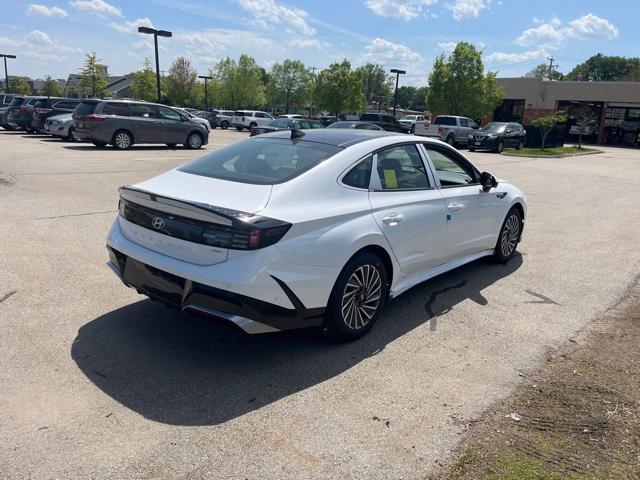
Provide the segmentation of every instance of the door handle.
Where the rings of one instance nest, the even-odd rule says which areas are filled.
[[[455,212],[461,210],[464,206],[463,204],[457,203],[450,203],[448,206],[448,210],[451,212]]]
[[[388,225],[390,226],[394,226],[401,222],[403,218],[403,215],[393,213],[383,218],[383,222]]]

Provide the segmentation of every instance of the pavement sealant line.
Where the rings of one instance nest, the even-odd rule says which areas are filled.
[[[41,217],[33,219],[34,220],[43,220],[54,219],[74,217],[94,215],[103,214],[108,214],[117,213],[117,210],[112,210],[108,211],[104,211],[90,212],[74,214],[70,214],[54,216],[46,217]]]
[[[4,302],[6,300],[12,296],[16,293],[17,293],[17,290],[13,291],[11,291],[0,298],[0,303]]]

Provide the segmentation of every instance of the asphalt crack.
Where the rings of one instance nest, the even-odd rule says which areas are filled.
[[[61,218],[65,218],[85,216],[96,215],[101,214],[114,213],[118,212],[115,210],[111,210],[109,211],[104,211],[90,212],[74,214],[70,214],[54,216],[46,217],[39,217],[33,220],[57,219]]]
[[[0,298],[0,303],[1,303],[8,299],[16,293],[17,293],[17,290],[13,291],[11,291]]]

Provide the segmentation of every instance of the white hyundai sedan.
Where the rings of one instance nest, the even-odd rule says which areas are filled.
[[[119,213],[108,235],[109,265],[125,284],[138,292],[190,313],[230,321],[250,334],[322,326],[341,339],[356,339],[368,331],[377,319],[387,299],[394,298],[419,283],[485,256],[493,255],[499,262],[507,262],[514,254],[522,233],[527,210],[525,195],[518,188],[477,169],[465,156],[442,142],[419,137],[364,130],[325,129],[283,131],[251,138],[215,151],[150,180],[120,189]]]

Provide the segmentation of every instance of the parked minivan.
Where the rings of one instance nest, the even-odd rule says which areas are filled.
[[[88,141],[101,148],[111,143],[117,149],[125,150],[137,143],[167,144],[170,148],[182,143],[188,149],[198,149],[208,143],[209,133],[203,124],[186,116],[177,110],[164,105],[127,100],[85,100],[76,109],[73,114],[74,136],[79,140]]]
[[[250,130],[257,126],[263,126],[268,124],[274,119],[271,115],[263,111],[245,110],[233,111],[233,116],[231,122],[231,126],[236,128],[239,132],[246,128]]]

